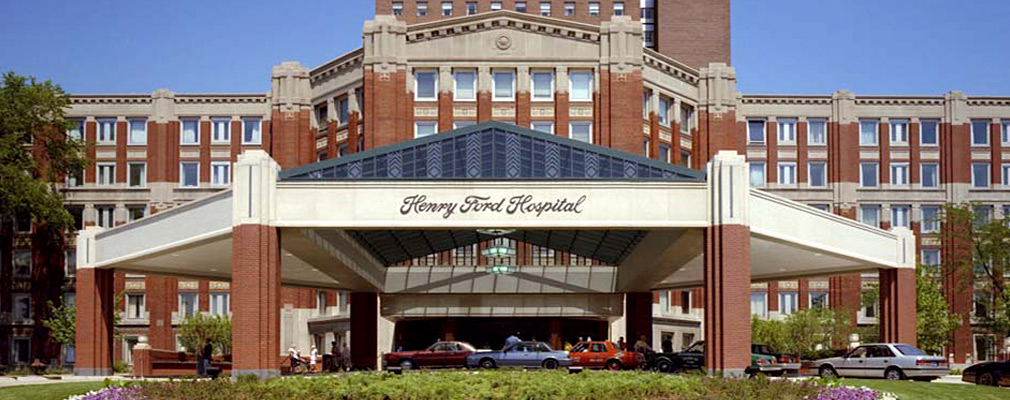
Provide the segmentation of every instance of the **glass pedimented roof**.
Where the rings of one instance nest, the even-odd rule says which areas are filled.
[[[392,180],[633,180],[705,182],[705,174],[700,171],[562,137],[543,133],[501,122],[487,122],[287,170],[281,171],[280,181]]]

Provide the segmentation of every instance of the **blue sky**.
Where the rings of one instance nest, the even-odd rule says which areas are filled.
[[[84,2],[44,0],[0,0],[0,69],[55,80],[73,93],[147,93],[162,87],[178,92],[268,92],[270,67],[284,60],[296,60],[312,68],[361,45],[361,23],[373,14],[374,0],[198,1],[136,1],[91,0]],[[971,95],[1010,95],[1010,0],[734,0],[732,12],[733,56],[741,92],[775,94],[827,94],[842,88],[861,94],[936,95],[959,89]]]

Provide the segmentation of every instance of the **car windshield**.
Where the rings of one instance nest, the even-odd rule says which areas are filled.
[[[475,352],[476,348],[470,344],[468,343],[462,342],[457,344],[458,348],[459,346],[459,351],[464,351]]]
[[[586,351],[587,347],[588,349],[588,344],[583,342],[578,344],[574,347],[572,348],[570,352],[581,352]]]
[[[536,343],[536,351],[543,352],[549,352],[554,351],[545,343],[540,342],[542,343]]]
[[[697,342],[693,344],[689,347],[689,348],[684,351],[686,352],[699,353],[703,353],[704,351],[704,342]]]
[[[921,350],[915,347],[907,345],[896,345],[895,348],[902,354],[908,356],[923,356],[928,355]]]

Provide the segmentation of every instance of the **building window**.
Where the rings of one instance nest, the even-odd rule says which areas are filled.
[[[901,227],[908,228],[910,227],[911,211],[911,206],[907,205],[891,205],[891,223],[892,227]]]
[[[890,184],[897,186],[907,186],[909,183],[909,165],[906,163],[895,163],[890,165]]]
[[[809,300],[810,308],[827,308],[829,305],[828,293],[824,292],[811,292],[809,295]]]
[[[70,120],[71,126],[66,133],[68,139],[72,141],[82,142],[84,138],[85,126],[85,120]]]
[[[129,121],[130,133],[129,131],[128,141],[130,145],[144,145],[147,141],[147,120],[144,118],[137,118],[135,119],[130,119]]]
[[[760,318],[767,318],[767,293],[762,292],[758,293],[751,293],[750,300],[751,314],[759,317]]]
[[[209,310],[211,315],[216,316],[227,316],[230,311],[230,298],[229,293],[210,293],[209,298],[210,304]]]
[[[592,143],[592,122],[588,121],[574,121],[570,123],[570,138],[575,140],[582,141],[588,143]]]
[[[502,9],[502,2],[500,1],[492,1],[490,4],[490,9],[493,11],[497,11]]]
[[[764,186],[766,183],[766,164],[763,162],[750,162],[749,165],[749,180],[751,186]]]
[[[392,14],[395,16],[402,16],[403,12],[403,3],[401,2],[393,2],[392,5]]]
[[[987,163],[972,163],[972,188],[985,188],[989,187],[990,179],[989,180],[990,165]]]
[[[592,71],[583,71],[572,71],[569,73],[571,101],[592,101],[593,84]]]
[[[230,143],[230,117],[216,117],[211,119],[212,133],[212,143]]]
[[[828,204],[807,204],[811,207],[824,212],[829,212],[830,214],[830,205]]]
[[[127,207],[128,221],[131,222],[144,218],[147,214],[147,207],[144,205],[132,205]]]
[[[454,99],[461,101],[472,101],[476,99],[476,91],[475,87],[476,83],[476,73],[472,70],[458,70],[453,72],[454,80]]]
[[[515,72],[510,70],[497,70],[492,72],[493,78],[493,86],[494,100],[499,101],[510,101],[514,100],[515,88]]]
[[[64,251],[64,265],[65,275],[68,277],[74,277],[76,274],[76,267],[77,263],[76,256],[76,249],[72,249]],[[73,305],[73,300],[76,298],[71,296],[76,294],[72,292],[67,294],[66,299],[66,304]]]
[[[940,206],[924,205],[921,208],[922,217],[921,218],[921,229],[923,233],[934,233],[939,231],[940,223]]]
[[[181,120],[182,130],[180,137],[182,145],[194,145],[199,144],[199,119],[195,118],[184,118]]]
[[[32,362],[31,347],[31,339],[28,337],[13,337],[11,340],[11,364],[28,364]]]
[[[533,130],[549,134],[553,134],[553,121],[531,121],[531,127]]]
[[[104,144],[106,145],[115,144],[116,136],[116,118],[100,118],[96,120],[97,124],[97,140],[98,144]]]
[[[827,145],[827,121],[824,119],[810,119],[808,122],[808,145]]]
[[[876,187],[879,185],[878,176],[879,174],[877,162],[865,162],[860,164],[860,187]]]
[[[600,6],[599,2],[590,2],[588,5],[588,15],[592,17],[596,17],[599,16],[600,10]]]
[[[416,13],[418,17],[426,17],[428,14],[428,6],[427,2],[418,2],[416,5]]]
[[[879,215],[880,207],[879,205],[861,205],[859,209],[859,217],[861,222],[867,225],[875,227],[879,227],[880,217]]]
[[[671,155],[671,149],[670,145],[662,144],[660,144],[659,149],[660,153],[659,156],[660,160],[670,163],[671,161],[670,157]]]
[[[540,15],[543,16],[548,16],[548,18],[551,14],[551,3],[549,2],[541,2],[540,5]]]
[[[922,250],[921,255],[921,264],[928,267],[934,267],[930,270],[940,266],[940,250],[935,248],[927,248]],[[938,272],[937,270],[932,272]]]
[[[211,184],[217,186],[225,186],[230,184],[230,162],[211,162]]]
[[[874,146],[878,145],[878,121],[875,119],[865,119],[859,121],[860,131],[860,145],[865,146]]]
[[[77,171],[72,171],[66,175],[65,179],[65,183],[67,188],[74,188],[83,186],[84,182],[84,170],[75,170]]]
[[[531,72],[532,94],[532,99],[535,101],[549,101],[553,99],[554,87],[554,77],[553,72],[540,70]]]
[[[178,310],[180,318],[189,318],[195,316],[199,310],[199,298],[198,293],[189,292],[187,293],[179,293],[179,301]]]
[[[1010,145],[1010,120],[1002,120],[1001,141],[1004,146]]]
[[[430,70],[419,70],[414,72],[415,84],[415,100],[437,100],[437,89],[438,75],[436,71]]]
[[[651,157],[650,144],[650,140],[648,137],[644,137],[643,140],[643,152],[644,156],[648,158]]]
[[[12,261],[13,275],[19,277],[30,277],[32,268],[32,259],[31,250],[25,249],[13,250]]]
[[[473,15],[477,13],[478,11],[478,6],[476,2],[467,2],[466,5],[467,15]]]
[[[894,119],[890,121],[890,143],[893,145],[908,145],[908,120],[904,119]]]
[[[939,185],[939,172],[937,163],[922,163],[920,167],[921,169],[921,186],[924,188],[937,188]]]
[[[973,210],[975,215],[975,219],[976,226],[980,226],[985,224],[989,222],[993,215],[993,206],[987,205],[974,205]]]
[[[861,308],[862,317],[867,318],[876,318],[877,313],[876,312],[877,308],[877,304],[869,304],[866,306]]]
[[[765,121],[762,119],[750,119],[747,122],[748,144],[765,144]]]
[[[778,164],[778,184],[783,185],[796,185],[796,163],[792,162],[783,162]]]
[[[794,144],[796,140],[796,119],[778,119],[778,142],[781,144]]]
[[[693,108],[687,105],[681,104],[681,119],[680,130],[682,134],[689,135],[694,126],[693,116],[694,114]]]
[[[128,165],[128,185],[131,187],[142,187],[146,186],[146,163],[142,162],[130,162]]]
[[[564,15],[567,16],[574,16],[575,14],[575,3],[573,2],[565,2],[564,5]]]
[[[257,117],[242,117],[243,140],[243,144],[261,144],[261,135],[262,125],[261,118]]]
[[[939,141],[938,129],[939,123],[937,120],[920,120],[920,144],[924,146],[937,146]]]
[[[451,2],[442,2],[442,16],[452,16],[453,12],[453,3]]]
[[[680,305],[681,303],[681,313],[686,314],[690,313],[692,306],[692,298],[690,290],[682,290],[680,294],[681,300]]]
[[[616,16],[620,16],[624,15],[625,8],[624,7],[624,3],[622,2],[615,2],[613,5],[613,15]]]
[[[661,125],[666,126],[670,126],[669,109],[670,111],[672,101],[670,99],[661,96],[659,100],[658,120]]]
[[[145,298],[145,294],[126,294],[126,319],[141,319],[146,318]]]
[[[1002,185],[1006,186],[1010,186],[1010,164],[1004,164],[1001,166],[1002,176]],[[1010,216],[1007,217],[1010,218]]]
[[[971,142],[972,146],[989,146],[989,134],[988,130],[989,126],[989,121],[985,120],[971,120]]]
[[[454,121],[454,129],[457,129],[474,125],[476,124],[476,122],[472,120],[462,120],[458,121]]]
[[[826,162],[810,162],[808,165],[808,179],[810,187],[826,187]]]
[[[327,315],[327,304],[326,293],[321,290],[317,292],[316,297],[317,304],[316,305],[318,314],[323,315]]]
[[[114,216],[115,206],[109,205],[104,206],[96,206],[95,208],[97,212],[97,226],[104,228],[112,228],[114,225]]]
[[[415,138],[419,138],[431,135],[437,133],[437,121],[415,121]]]
[[[789,315],[793,313],[798,310],[798,293],[794,292],[779,292],[779,315]]]
[[[116,163],[98,163],[96,166],[97,170],[96,185],[106,186],[113,185],[115,182],[116,176],[115,171]]]
[[[322,129],[327,129],[328,121],[328,111],[327,106],[325,103],[318,105],[314,108],[315,113],[315,117],[317,121],[317,125]]]
[[[692,159],[690,150],[682,150],[681,153],[681,161],[680,165],[685,167],[689,167],[692,165],[691,162]]]
[[[31,233],[32,229],[32,216],[27,213],[15,215],[15,226],[14,228],[16,233]]]
[[[78,229],[84,229],[84,220],[83,216],[84,206],[68,206],[67,209],[70,214],[74,220],[74,227]]]
[[[199,162],[182,162],[180,165],[180,187],[197,187],[199,184]]]
[[[515,11],[521,13],[526,13],[527,11],[527,3],[524,1],[517,1],[515,4]]]

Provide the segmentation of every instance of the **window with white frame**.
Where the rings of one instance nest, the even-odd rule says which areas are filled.
[[[939,232],[940,224],[940,206],[932,205],[923,205],[921,208],[921,231],[924,233],[934,233]]]
[[[474,125],[476,124],[476,121],[470,120],[456,120],[458,121],[454,121],[453,125],[454,129],[457,129]]]
[[[621,16],[625,14],[625,10],[624,3],[622,2],[615,2],[613,5],[613,15],[616,16]]]
[[[225,186],[230,184],[230,162],[225,161],[221,162],[211,162],[211,184],[217,186]]]
[[[467,15],[473,15],[477,13],[478,11],[478,4],[475,2],[467,2],[466,5],[466,11]]]
[[[515,71],[511,70],[496,70],[492,72],[493,95],[493,99],[497,101],[512,101],[515,97]]]
[[[209,295],[210,306],[209,309],[210,314],[214,316],[227,316],[230,311],[230,297],[228,292],[214,292]]]
[[[939,187],[939,167],[938,163],[922,163],[920,166],[921,187],[926,188],[935,188]]]
[[[909,183],[909,163],[894,163],[890,165],[890,184],[897,186],[907,186]]]
[[[242,144],[260,144],[261,142],[262,121],[260,117],[243,117],[242,120],[243,137]]]
[[[195,316],[199,310],[199,298],[198,293],[192,292],[182,292],[178,294],[179,303],[178,308],[178,313],[181,318],[189,318]]]
[[[867,225],[875,227],[880,227],[880,205],[860,205],[859,212],[859,217],[861,222]]]
[[[525,1],[516,1],[515,6],[515,11],[521,13],[526,13],[527,11],[527,2]]]
[[[454,99],[458,101],[472,101],[476,99],[476,71],[472,70],[453,70],[454,84]]]
[[[401,2],[393,2],[392,5],[391,10],[393,15],[396,16],[402,16],[403,12],[403,3]]]
[[[908,119],[892,119],[890,122],[890,143],[893,145],[907,145],[909,141],[908,138],[909,134],[908,129]]]
[[[588,5],[588,12],[589,16],[594,17],[599,16],[600,10],[600,6],[599,2],[590,2]]]
[[[133,145],[143,145],[147,143],[147,122],[146,118],[132,118],[128,120],[129,127],[128,144]]]
[[[827,145],[827,119],[808,119],[807,125],[808,127],[808,145]]]
[[[70,249],[65,251],[64,265],[65,275],[69,277],[72,277],[76,275],[76,269],[77,264],[76,249]],[[67,293],[67,304],[72,305],[71,299],[73,299],[69,296],[75,293],[74,292]]]
[[[180,162],[180,187],[195,187],[199,186],[199,162]]]
[[[1010,120],[1006,119],[1002,120],[1001,131],[1001,143],[1005,146],[1010,145]]]
[[[146,217],[147,213],[147,207],[144,205],[130,205],[126,207],[127,210],[128,222],[132,222]]]
[[[116,138],[116,118],[99,118],[96,120],[97,136],[97,143],[105,145],[115,144]]]
[[[426,17],[428,14],[428,6],[427,2],[423,1],[419,1],[416,5],[416,15],[419,17]]]
[[[575,14],[575,3],[573,2],[565,2],[563,6],[564,15],[567,16],[574,16]]]
[[[808,162],[808,182],[810,187],[826,187],[827,185],[826,177],[827,173],[825,162]]]
[[[437,100],[437,94],[438,90],[437,86],[438,82],[438,75],[437,71],[431,70],[417,70],[414,72],[415,88],[415,100],[430,101]]]
[[[128,185],[131,187],[142,187],[146,186],[146,163],[142,162],[131,162],[127,164],[128,170]]]
[[[765,144],[765,120],[761,119],[748,119],[747,124],[747,133],[748,143],[753,144]]]
[[[920,120],[919,124],[920,126],[920,131],[919,138],[921,146],[937,146],[939,142],[939,120]]]
[[[502,2],[500,1],[492,1],[490,4],[490,10],[493,11],[497,11],[502,9]]]
[[[182,145],[194,145],[199,144],[199,118],[181,118],[181,128],[180,141]]]
[[[683,103],[680,110],[681,114],[680,125],[680,129],[681,133],[685,135],[689,135],[694,126],[694,111],[692,107]]]
[[[540,15],[543,16],[550,16],[551,14],[551,3],[549,2],[540,2]]]
[[[321,290],[316,293],[316,302],[317,312],[321,315],[327,315],[327,303],[326,292]]]
[[[778,142],[781,144],[794,144],[796,141],[796,119],[788,118],[778,119]]]
[[[1002,179],[1002,185],[1006,186],[1010,186],[1010,164],[1002,164],[1001,169],[1002,175],[1001,173]]]
[[[892,227],[899,227],[910,228],[911,212],[911,205],[891,205],[891,223]]]
[[[762,162],[749,162],[749,180],[751,186],[764,186],[766,183],[766,163]]]
[[[453,3],[450,1],[443,1],[441,7],[442,5],[442,15],[445,16],[452,16],[453,12]]]
[[[796,185],[796,162],[779,162],[778,165],[778,185]]]
[[[672,162],[671,157],[671,149],[670,145],[660,144],[659,149],[659,159],[668,163]]]
[[[582,141],[588,143],[592,143],[592,122],[588,121],[574,121],[570,123],[570,138],[576,140]]]
[[[878,304],[870,303],[872,304],[868,304],[860,309],[861,316],[864,318],[877,318],[877,310]]]
[[[74,141],[80,142],[84,140],[85,124],[85,120],[81,119],[76,119],[74,120],[70,120],[71,126],[66,133],[68,139]]]
[[[102,206],[96,206],[95,208],[97,215],[97,226],[104,228],[110,228],[114,227],[114,216],[115,206],[109,205],[104,205]]]
[[[680,165],[687,167],[689,167],[692,165],[691,160],[692,160],[691,155],[691,151],[689,150],[681,150],[681,158]]]
[[[925,266],[934,267],[939,267],[941,262],[940,249],[934,248],[924,248],[921,252],[921,258],[920,262]]]
[[[989,120],[971,120],[971,142],[972,146],[989,146]]]
[[[211,137],[213,143],[230,143],[231,139],[230,134],[230,127],[231,117],[215,117],[211,119]]]
[[[650,148],[651,147],[650,145],[651,141],[648,137],[644,137],[643,140],[643,152],[644,156],[648,158],[652,156]]]
[[[115,184],[116,176],[115,172],[116,164],[114,163],[97,163],[96,166],[97,175],[96,178],[96,184],[102,186],[107,186]]]
[[[767,293],[763,292],[752,292],[750,298],[750,302],[751,314],[759,317],[760,318],[767,318]]]
[[[419,138],[431,135],[437,133],[437,121],[415,121],[415,138]]]
[[[669,111],[673,102],[671,99],[661,96],[660,95],[659,102],[659,108],[657,114],[659,124],[665,126],[670,126],[670,120]]]
[[[584,70],[569,71],[570,91],[570,101],[592,101],[593,83],[593,75],[592,71]]]
[[[809,206],[818,210],[826,212],[830,212],[830,205],[828,204],[819,203],[815,204],[808,204]]]
[[[878,163],[874,162],[864,162],[860,164],[860,187],[878,187],[879,183],[879,174]]]
[[[541,132],[549,134],[553,134],[553,121],[531,121],[531,129]]]
[[[142,319],[147,317],[145,305],[145,294],[129,293],[125,295],[126,317],[128,319]]]
[[[972,165],[972,174],[971,176],[973,188],[985,188],[989,187],[990,181],[989,177],[990,169],[990,163],[984,163],[974,162]]]
[[[27,249],[12,250],[12,267],[14,276],[23,277],[31,277],[32,261],[31,250]]]
[[[10,359],[12,364],[22,364],[20,365],[28,364],[32,361],[31,344],[31,337],[19,337],[15,336],[11,338],[11,354]]]
[[[809,295],[809,302],[810,308],[826,308],[829,306],[829,302],[828,293],[824,292],[810,292]]]
[[[13,307],[13,315],[16,320],[32,320],[31,294],[27,293],[12,293]]]
[[[554,89],[554,75],[552,71],[546,70],[535,70],[531,72],[532,100],[535,101],[549,101],[553,99]]]
[[[23,214],[19,214],[15,216],[15,232],[20,233],[31,233],[32,229],[32,216],[27,213]]]
[[[876,146],[878,143],[878,120],[874,119],[863,119],[859,121],[860,133],[860,145],[865,146]]]
[[[798,293],[794,292],[778,292],[779,300],[779,314],[784,316],[789,315],[793,313],[798,310]]]

